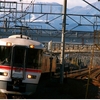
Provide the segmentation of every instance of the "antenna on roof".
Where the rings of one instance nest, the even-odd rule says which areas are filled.
[[[23,26],[15,25],[15,27],[20,27],[20,36],[22,39],[23,28],[30,28],[26,26]]]

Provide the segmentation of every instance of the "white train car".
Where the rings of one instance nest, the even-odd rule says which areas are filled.
[[[0,91],[1,93],[12,94],[25,95],[29,95],[35,92],[41,76],[41,74],[45,73],[49,73],[50,71],[50,57],[49,55],[45,55],[43,52],[44,48],[44,45],[37,41],[31,40],[31,38],[24,35],[13,35],[6,38],[1,38],[0,41]],[[52,69],[51,71],[54,72],[56,71],[56,59],[54,56],[52,62]]]

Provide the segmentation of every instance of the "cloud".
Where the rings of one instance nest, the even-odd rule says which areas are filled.
[[[60,4],[63,4],[63,0],[35,0],[35,2],[48,2],[48,3],[52,2],[56,2]]]

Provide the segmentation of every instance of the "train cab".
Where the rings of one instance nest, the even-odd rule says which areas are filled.
[[[19,94],[25,95],[29,95],[35,92],[37,86],[40,78],[41,76],[41,69],[43,49],[45,47],[39,42],[32,40],[26,36],[26,39],[25,36],[20,38],[20,35],[14,35],[7,38],[0,39],[0,92],[8,94],[16,94],[21,95]]]

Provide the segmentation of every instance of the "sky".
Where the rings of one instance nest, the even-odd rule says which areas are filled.
[[[72,8],[76,6],[80,6],[84,7],[88,4],[86,3],[82,0],[67,0],[67,6],[68,8]],[[38,2],[48,2],[48,3],[52,2],[56,2],[63,5],[64,0],[9,0],[7,1],[18,1],[30,3],[31,1]],[[92,3],[97,2],[99,0],[86,0],[87,2]],[[3,1],[5,1],[3,0],[1,0]],[[5,0],[6,2],[7,0]],[[99,2],[100,2],[100,1],[99,1]]]
[[[83,6],[83,7],[87,5],[87,3],[86,3],[82,0],[67,0],[67,4],[68,8],[71,8],[75,6]],[[34,0],[37,2],[38,1],[45,2],[49,1],[47,2],[55,2],[53,1],[60,3],[58,4],[63,4],[64,0]],[[99,0],[86,0],[87,2],[92,3],[97,1]]]
[[[68,8],[71,8],[75,6],[80,6],[84,7],[88,5],[87,3],[86,3],[82,0],[66,0],[69,2],[67,4]],[[98,1],[99,0],[84,0],[86,1],[90,3],[90,4]]]

